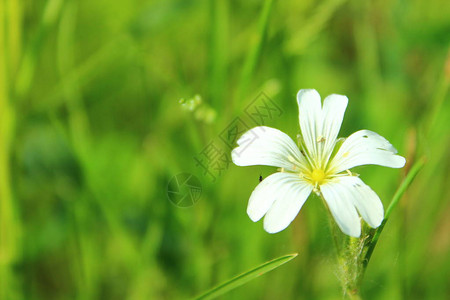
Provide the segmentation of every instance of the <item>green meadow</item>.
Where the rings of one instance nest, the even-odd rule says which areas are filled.
[[[346,137],[360,129],[373,130],[389,140],[408,161],[402,170],[366,165],[352,170],[380,196],[385,209],[416,161],[425,163],[395,205],[373,252],[358,293],[362,299],[450,299],[450,95],[450,6],[447,0],[367,0],[276,1],[178,0],[88,1],[84,0],[0,0],[0,299],[190,299],[268,261],[297,252],[297,257],[268,271],[267,265],[247,278],[246,283],[222,293],[220,299],[347,299],[342,290],[328,214],[320,198],[311,195],[292,224],[280,233],[270,234],[263,230],[263,222],[252,223],[246,212],[249,196],[260,180],[275,172],[277,168],[262,166],[238,167],[231,162],[230,153],[243,129],[263,125],[280,129],[295,140],[299,130],[296,96],[299,89],[315,88],[323,98],[332,93],[347,95],[349,102],[339,136]]]

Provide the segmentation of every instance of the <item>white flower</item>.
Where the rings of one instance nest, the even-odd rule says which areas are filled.
[[[405,164],[405,158],[396,155],[397,151],[386,139],[374,132],[367,130],[357,131],[343,141],[337,137],[348,101],[346,96],[332,94],[325,99],[322,107],[320,96],[316,90],[300,90],[297,95],[301,135],[300,140],[300,150],[288,135],[276,129],[263,126],[256,127],[248,131],[237,141],[238,145],[232,152],[232,161],[239,166],[262,165],[280,167],[280,171],[267,177],[255,188],[250,197],[247,210],[249,217],[255,222],[264,217],[264,229],[271,234],[285,229],[294,219],[313,190],[323,197],[340,229],[346,234],[358,238],[361,233],[361,225],[358,213],[371,227],[376,228],[381,224],[384,214],[383,205],[376,193],[359,178],[350,172],[350,168],[361,165],[372,164],[401,169]]]

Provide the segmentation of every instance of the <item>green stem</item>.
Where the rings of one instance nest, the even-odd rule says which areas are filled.
[[[358,291],[355,291],[347,290],[347,294],[346,294],[349,299],[354,300],[360,300],[361,298],[357,292]]]
[[[339,237],[343,237],[327,205],[322,195],[319,195],[328,212],[329,218],[330,229],[336,251],[336,255],[339,271],[339,277],[344,293],[351,299],[360,299],[358,294],[359,288],[359,280],[361,272],[360,254],[361,254],[364,243],[360,238],[351,238],[347,239],[346,247],[342,247]]]
[[[342,277],[344,290],[347,296],[351,299],[360,299],[359,293],[359,289],[361,282],[362,266],[361,257],[364,247],[364,243],[365,235],[363,231],[360,238],[349,237],[347,247],[344,258],[343,275]]]

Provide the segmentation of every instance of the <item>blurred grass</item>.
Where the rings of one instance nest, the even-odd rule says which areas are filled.
[[[257,264],[291,251],[301,253],[293,262],[228,294],[225,299],[341,299],[341,293],[334,269],[332,244],[322,203],[311,197],[289,229],[273,236],[266,233],[260,223],[253,224],[246,215],[247,200],[260,175],[267,176],[275,169],[266,167],[229,168],[213,183],[195,164],[194,157],[236,117],[244,115],[244,109],[262,90],[283,109],[283,116],[266,125],[286,131],[293,139],[299,130],[295,94],[299,88],[316,88],[323,97],[331,93],[343,93],[351,99],[341,131],[342,137],[362,128],[375,130],[393,143],[411,166],[417,157],[426,156],[426,165],[403,198],[384,229],[367,271],[362,294],[367,299],[445,299],[449,297],[448,275],[450,271],[450,195],[448,185],[450,170],[449,149],[450,7],[445,0],[413,1],[225,1],[146,1],[0,0],[0,299],[160,299],[189,298]],[[181,172],[193,173],[202,181],[203,195],[194,207],[181,209],[168,202],[166,188],[171,177]],[[361,177],[379,194],[386,208],[405,171],[370,166],[360,168]],[[200,94],[204,105],[217,112],[212,124],[181,108],[177,100]]]

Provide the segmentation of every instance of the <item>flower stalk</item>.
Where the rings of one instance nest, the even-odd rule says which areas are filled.
[[[345,252],[344,257],[341,261],[343,261],[343,265],[341,265],[342,278],[341,280],[345,295],[346,295],[351,299],[359,299],[359,289],[361,280],[362,268],[363,265],[361,260],[362,254],[364,250],[364,241],[365,237],[363,234],[362,237],[358,238],[351,237],[347,239],[347,247]]]
[[[399,186],[392,199],[382,223],[379,227],[375,229],[371,228],[363,222],[361,236],[358,238],[342,235],[334,222],[330,217],[330,228],[337,254],[338,274],[344,294],[348,299],[361,299],[359,291],[366,270],[372,254],[381,233],[389,217],[403,195],[415,177],[424,165],[425,159],[420,159],[411,169],[403,181]]]

